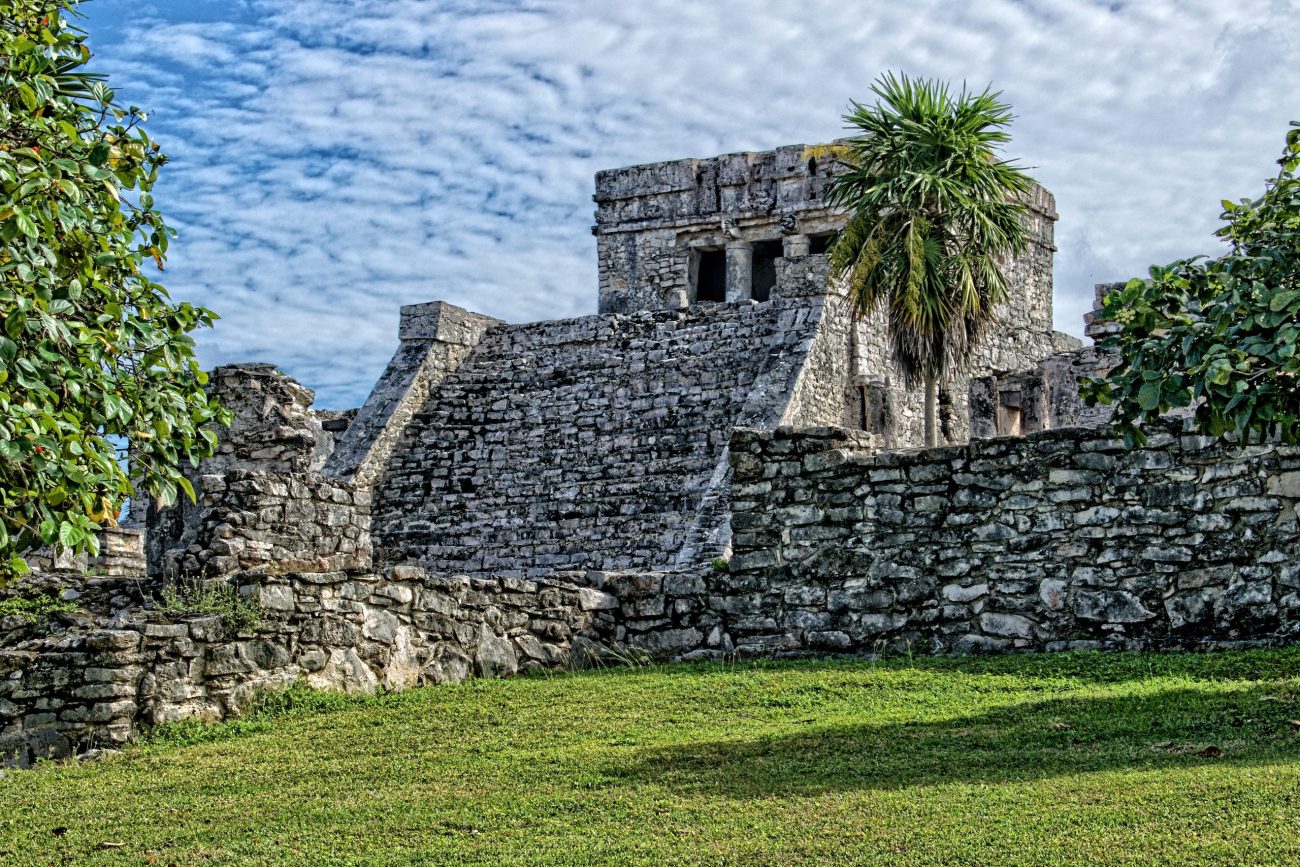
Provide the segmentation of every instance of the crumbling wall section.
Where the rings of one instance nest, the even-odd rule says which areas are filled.
[[[169,576],[211,576],[243,571],[276,572],[362,570],[370,567],[370,492],[345,482],[316,475],[237,470],[202,476],[201,496],[183,544],[160,550],[160,573]]]
[[[806,427],[828,425],[852,425],[853,353],[853,330],[855,321],[847,293],[842,286],[831,281],[828,258],[822,254],[777,260],[778,283],[777,292],[781,298],[816,297],[825,308],[820,326],[802,355],[797,377],[789,387],[790,397],[781,416],[762,426],[769,428],[781,425]]]
[[[224,541],[211,550],[214,509],[221,510],[220,500],[228,493],[225,477],[247,472],[299,478],[299,485],[321,469],[334,450],[337,436],[346,434],[351,414],[312,410],[313,392],[270,364],[237,364],[218,367],[211,374],[207,388],[234,415],[231,425],[217,428],[218,445],[214,455],[202,461],[200,468],[185,470],[197,496],[193,502],[181,493],[170,508],[151,501],[146,504],[144,523],[144,553],[148,574],[157,575],[181,569],[208,574],[208,559],[230,557]],[[276,535],[292,538],[291,521],[303,518],[302,540],[283,550],[305,551],[305,545],[322,543],[323,537],[313,531],[315,517],[308,508],[283,512]],[[326,497],[344,495],[324,490],[334,483],[305,482]],[[233,526],[240,527],[242,519],[232,514]],[[241,481],[234,493],[242,493],[245,484]],[[205,490],[209,484],[218,485],[213,491]],[[223,561],[219,571],[229,571]]]
[[[203,472],[208,474],[238,469],[258,469],[272,472],[303,473],[321,468],[333,445],[332,438],[311,410],[315,393],[277,369],[274,364],[249,363],[220,366],[212,371],[207,388],[234,416],[231,426],[217,429],[219,440],[216,453],[204,462]]]
[[[971,437],[1016,435],[1064,427],[1100,428],[1111,420],[1112,409],[1106,405],[1086,406],[1080,395],[1080,380],[1084,378],[1102,378],[1117,362],[1117,357],[1091,346],[1057,352],[1033,364],[972,380],[968,392]],[[1103,298],[1110,292],[1123,287],[1123,283],[1096,284],[1094,308],[1085,318],[1087,335],[1095,341],[1114,331],[1117,326],[1103,319],[1101,314]]]

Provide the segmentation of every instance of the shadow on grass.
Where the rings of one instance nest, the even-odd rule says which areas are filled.
[[[1114,770],[1175,768],[1206,764],[1252,765],[1300,760],[1300,739],[1290,719],[1298,714],[1294,698],[1264,685],[1232,691],[1177,689],[1139,697],[1085,697],[1025,703],[953,719],[913,723],[820,727],[816,719],[798,720],[809,728],[806,733],[695,743],[639,751],[631,764],[617,763],[606,772],[628,783],[648,783],[686,792],[702,792],[736,798],[801,795],[856,789],[884,790],[959,782],[993,783]]]
[[[733,661],[637,666],[603,666],[563,673],[568,676],[660,674],[708,676],[750,671],[861,671],[876,668],[894,671],[907,670],[940,674],[981,675],[1007,675],[1026,678],[1068,679],[1091,684],[1114,684],[1157,677],[1185,678],[1209,682],[1232,681],[1270,681],[1300,677],[1300,645],[1295,647],[1209,652],[1111,652],[1089,651],[1053,653],[1007,653],[982,656],[893,656],[876,659],[861,657],[814,657],[783,660],[743,659]]]

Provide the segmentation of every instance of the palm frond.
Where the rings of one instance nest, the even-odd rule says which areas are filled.
[[[831,245],[831,266],[846,277],[855,303],[864,315],[883,307],[899,371],[911,385],[961,365],[985,331],[997,305],[1005,299],[1007,280],[998,263],[1025,252],[1027,212],[1022,200],[1034,183],[1019,164],[1001,158],[997,152],[1010,138],[1005,128],[1014,116],[998,91],[953,91],[944,83],[887,73],[873,82],[874,106],[853,102],[844,119],[853,136],[839,142],[807,148],[806,155],[833,156],[844,170],[831,177],[824,194],[827,203],[849,210],[849,220]]]

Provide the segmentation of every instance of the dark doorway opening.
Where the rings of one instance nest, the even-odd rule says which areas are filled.
[[[761,303],[770,299],[772,290],[776,284],[776,260],[782,256],[783,246],[780,240],[758,241],[753,246],[752,299]]]
[[[701,250],[697,252],[698,257],[694,298],[696,302],[724,302],[726,298],[726,259],[724,250]]]
[[[810,235],[810,254],[817,255],[827,254],[829,245],[835,235],[829,234]]]

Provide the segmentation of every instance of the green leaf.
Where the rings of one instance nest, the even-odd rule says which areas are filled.
[[[1279,312],[1288,308],[1300,297],[1300,292],[1292,291],[1283,291],[1274,295],[1269,305],[1270,312]]]
[[[17,227],[18,231],[29,238],[35,239],[39,237],[39,230],[36,224],[24,210],[16,210],[12,218]]]
[[[69,550],[74,550],[85,540],[85,534],[81,529],[69,523],[63,523],[59,525],[58,536],[58,543]]]
[[[1137,396],[1137,402],[1139,407],[1143,410],[1149,412],[1153,412],[1159,409],[1161,404],[1161,389],[1158,382],[1148,381],[1143,384],[1139,390]]]

